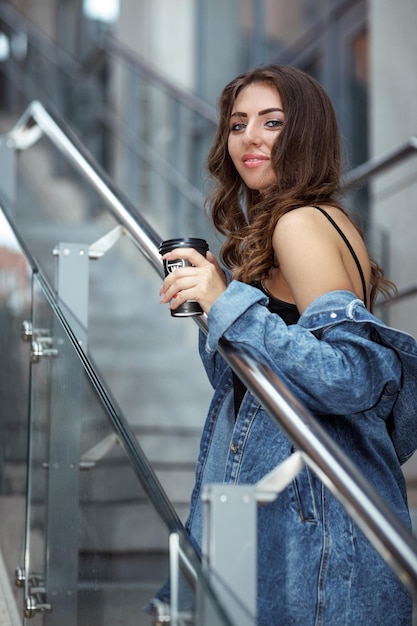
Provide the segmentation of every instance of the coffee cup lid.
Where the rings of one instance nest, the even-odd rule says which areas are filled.
[[[207,251],[209,247],[207,243],[204,239],[191,237],[182,237],[166,240],[161,242],[159,246],[159,251],[161,255],[171,250],[178,248],[194,248],[198,250]]]

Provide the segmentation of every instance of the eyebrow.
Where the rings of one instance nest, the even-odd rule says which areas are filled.
[[[283,109],[276,107],[271,107],[273,108],[269,108],[259,111],[257,116],[261,116],[272,112],[282,112],[283,114]],[[230,117],[247,117],[247,113],[241,112],[233,112]]]

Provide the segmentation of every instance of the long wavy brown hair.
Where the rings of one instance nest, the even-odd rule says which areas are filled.
[[[212,147],[208,156],[208,170],[215,184],[208,201],[209,212],[215,228],[225,237],[221,252],[222,262],[229,268],[236,279],[252,284],[268,277],[271,268],[276,264],[272,242],[272,236],[276,225],[281,216],[297,207],[316,205],[333,205],[344,211],[340,203],[341,192],[340,185],[342,164],[340,135],[334,108],[327,94],[318,82],[303,71],[293,67],[272,65],[257,68],[239,76],[225,87],[219,99],[219,123]],[[274,145],[271,156],[271,164],[277,180],[261,194],[245,185],[236,170],[228,152],[228,142],[230,118],[236,97],[243,88],[254,83],[266,83],[275,87],[280,95],[284,111],[285,123]],[[387,280],[378,264],[371,260],[371,285],[370,296],[371,308],[379,292],[388,298],[395,288],[392,282]]]

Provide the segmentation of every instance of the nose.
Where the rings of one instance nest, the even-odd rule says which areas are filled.
[[[248,123],[246,126],[244,135],[244,139],[247,144],[254,145],[258,145],[262,142],[261,141],[259,130],[259,127],[253,124]]]

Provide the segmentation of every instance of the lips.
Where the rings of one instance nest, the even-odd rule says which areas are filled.
[[[270,158],[265,155],[254,153],[247,153],[242,156],[242,161],[245,167],[251,168],[255,168],[265,163]]]

